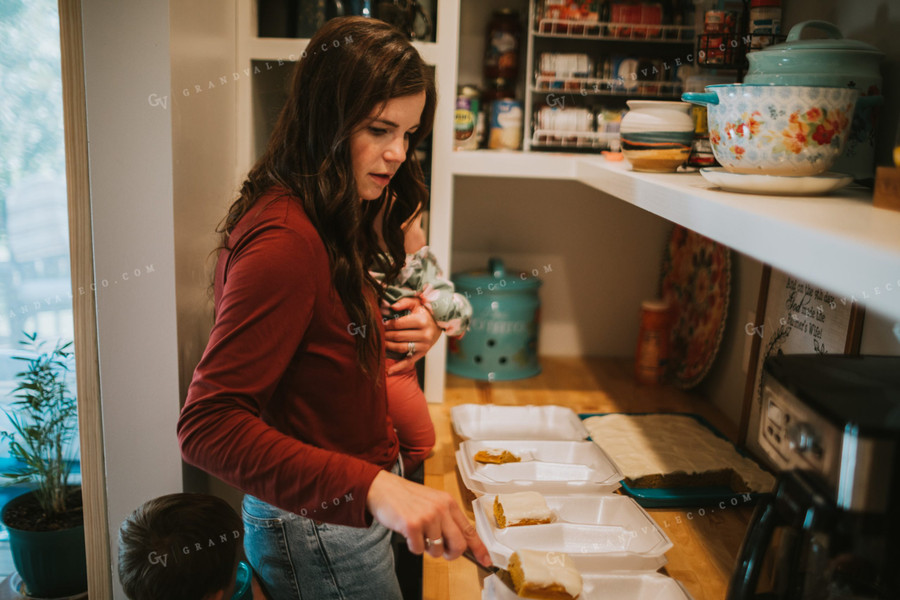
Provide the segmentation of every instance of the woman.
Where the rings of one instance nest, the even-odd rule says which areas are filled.
[[[431,130],[436,96],[427,66],[401,33],[382,22],[348,16],[327,22],[311,41],[296,70],[288,98],[263,157],[255,164],[225,220],[215,282],[216,320],[206,349],[194,375],[177,429],[184,459],[246,492],[243,507],[248,558],[273,599],[400,598],[390,550],[390,529],[405,536],[411,552],[456,559],[467,547],[487,566],[488,552],[451,496],[400,478],[397,438],[388,416],[384,384],[384,349],[411,355],[392,368],[400,371],[432,345],[441,331],[414,298],[394,303],[394,310],[417,309],[410,315],[382,325],[378,307],[379,284],[368,270],[383,272],[391,282],[404,262],[404,243],[402,227],[427,194],[413,148]]]

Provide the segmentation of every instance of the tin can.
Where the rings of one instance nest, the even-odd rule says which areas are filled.
[[[492,102],[489,140],[488,147],[492,149],[508,149],[515,150],[520,148],[522,140],[523,116],[522,102],[506,99],[499,99]]]
[[[638,382],[653,385],[663,383],[666,379],[668,364],[669,346],[670,312],[668,303],[664,301],[653,300],[641,302],[641,321],[635,363],[635,375]]]
[[[632,25],[641,23],[642,19],[642,7],[640,4],[625,2],[613,2],[610,8],[611,13],[609,31],[610,35],[614,37],[627,38],[633,37],[635,29]]]
[[[698,137],[693,140],[691,151],[687,163],[689,167],[699,168],[714,167],[718,165],[712,150],[710,142],[708,137]]]
[[[704,136],[708,135],[708,118],[707,107],[704,105],[692,105],[692,117],[694,121],[695,131],[694,130],[695,136]]]
[[[480,97],[480,91],[473,85],[460,86],[454,116],[454,149],[465,150],[477,149],[483,139],[484,123],[480,108],[481,104]]]
[[[476,147],[483,147],[485,142],[485,136],[486,120],[483,101],[482,100],[482,91],[477,87],[473,85],[466,85],[461,88],[460,95],[464,96],[470,99],[471,107],[475,115],[475,129]]]
[[[773,44],[774,36],[781,33],[781,21],[782,15],[781,0],[751,0],[750,19],[751,48],[757,50]]]
[[[705,35],[703,43],[699,51],[703,61],[706,64],[724,64],[725,60],[725,37],[718,35]]]
[[[477,110],[478,103],[477,99],[472,99],[460,94],[457,98],[454,119],[454,149],[463,150],[472,150],[478,147],[476,134]]]
[[[705,33],[731,33],[735,31],[736,23],[736,16],[734,12],[722,10],[710,10],[705,13],[704,30]]]

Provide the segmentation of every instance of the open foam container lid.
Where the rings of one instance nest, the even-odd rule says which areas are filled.
[[[473,502],[476,530],[489,551],[492,561],[499,567],[506,568],[513,552],[520,549],[529,549],[568,554],[581,575],[625,571],[655,571],[667,563],[665,553],[674,546],[658,525],[632,498],[611,494],[544,496],[553,516],[551,523],[499,528],[493,514],[494,496],[488,495],[478,498]]]
[[[464,485],[475,494],[491,494],[520,491],[535,491],[545,494],[586,493],[611,493],[621,486],[622,475],[610,458],[599,446],[589,441],[503,440],[469,440],[461,443],[456,455],[457,463]],[[474,461],[475,454],[482,449],[506,450],[522,458],[521,462],[498,464],[482,464]]]
[[[588,433],[578,416],[573,410],[564,407],[552,405],[505,406],[499,405],[461,404],[451,408],[451,418],[454,430],[462,439],[527,440],[583,440],[588,437]]]

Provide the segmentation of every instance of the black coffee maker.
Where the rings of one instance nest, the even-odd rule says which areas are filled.
[[[897,600],[900,596],[900,357],[811,355],[792,355],[768,358],[764,364],[762,408],[758,437],[761,447],[780,471],[776,492],[758,504],[738,557],[727,600]]]

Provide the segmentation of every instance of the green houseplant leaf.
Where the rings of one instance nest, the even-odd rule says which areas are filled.
[[[2,475],[10,480],[6,485],[32,483],[36,485],[35,495],[43,511],[49,515],[65,513],[67,509],[68,479],[71,469],[72,445],[77,429],[77,405],[75,396],[69,389],[65,376],[69,368],[72,342],[59,342],[50,350],[45,349],[46,343],[37,341],[37,333],[27,334],[23,345],[34,357],[13,357],[24,362],[24,370],[16,375],[18,384],[14,391],[15,397],[11,410],[5,410],[13,431],[0,432],[0,438],[8,442],[10,454],[18,463],[15,469]]]

